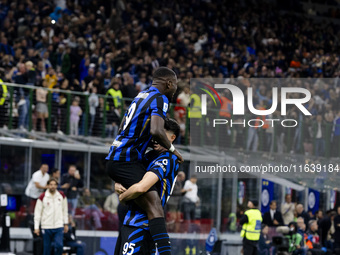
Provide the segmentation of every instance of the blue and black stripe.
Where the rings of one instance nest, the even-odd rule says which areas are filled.
[[[124,161],[136,161],[141,160],[144,153],[151,138],[150,129],[151,115],[157,115],[163,118],[166,117],[166,113],[169,107],[168,106],[169,102],[166,96],[161,94],[158,89],[154,87],[151,87],[147,90],[139,93],[139,94],[133,101],[125,114],[125,119],[124,128],[117,136],[111,147],[108,155],[106,158],[107,160]]]

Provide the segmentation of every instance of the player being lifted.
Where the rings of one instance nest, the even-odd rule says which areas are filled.
[[[133,185],[118,197],[123,202],[138,198],[138,197],[146,192],[155,185],[156,188],[161,200],[163,209],[172,191],[172,188],[176,180],[179,166],[176,156],[158,144],[153,145],[154,150],[148,152],[145,156],[146,173],[141,181]],[[157,242],[165,237],[167,238],[167,233],[162,233],[155,235],[150,235],[147,216],[133,203],[129,203],[129,210],[126,215],[124,221],[118,240],[120,246],[119,253],[115,253],[115,255],[135,254],[146,255],[155,254],[155,247],[154,242],[151,241],[152,239]],[[178,137],[180,130],[178,123],[172,119],[165,119],[165,128],[167,137],[171,143]],[[159,254],[165,254],[171,250],[170,244],[165,244],[162,246],[158,244],[157,249]]]
[[[167,138],[164,128],[164,120],[169,107],[169,101],[173,96],[177,88],[177,77],[174,71],[165,67],[160,67],[154,72],[152,86],[147,90],[139,93],[134,99],[126,112],[119,129],[118,134],[111,147],[108,155],[106,158],[108,161],[106,166],[108,174],[115,182],[120,183],[127,188],[142,180],[146,170],[142,163],[142,157],[151,139],[152,138],[161,145],[178,157],[179,162],[183,162],[182,157]],[[151,190],[134,200],[137,205],[145,211],[148,217],[151,236],[155,236],[166,233],[163,239],[156,240],[157,246],[163,246],[168,245],[169,241],[164,217],[164,213],[159,196],[156,190]],[[170,250],[162,254],[166,255],[171,254]]]

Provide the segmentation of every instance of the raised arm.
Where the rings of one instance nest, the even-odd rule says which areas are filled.
[[[169,149],[169,151],[173,152],[178,158],[178,162],[180,163],[184,162],[184,161],[181,155],[170,142],[166,135],[164,127],[164,119],[161,117],[157,115],[152,115],[151,117],[150,132],[153,137],[159,144],[165,148]]]

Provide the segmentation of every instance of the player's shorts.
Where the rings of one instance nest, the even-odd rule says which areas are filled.
[[[125,255],[129,254],[140,255],[151,255],[155,254],[155,245],[152,239],[150,232],[140,228],[129,226],[123,226],[120,232],[120,238],[121,236],[120,243],[120,250],[119,255]]]
[[[113,181],[114,181],[121,184],[126,188],[128,188],[134,184],[135,184],[142,180],[142,179],[146,172],[146,169],[142,163],[137,161],[138,162],[125,162],[117,161],[109,160],[111,161],[107,161],[106,168],[107,173]]]

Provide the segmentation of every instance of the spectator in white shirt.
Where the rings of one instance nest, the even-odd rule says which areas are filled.
[[[46,164],[42,164],[39,170],[34,173],[29,183],[26,188],[25,193],[26,196],[30,198],[30,204],[29,209],[30,213],[33,213],[33,210],[35,206],[36,202],[39,197],[41,193],[43,193],[46,188],[47,190],[47,183],[50,177],[48,173],[50,167]]]
[[[195,218],[195,214],[196,206],[199,202],[199,198],[197,194],[198,192],[197,182],[197,178],[194,174],[190,179],[186,181],[183,188],[185,192],[185,194],[183,198],[184,220],[194,220]]]
[[[110,229],[117,230],[118,230],[118,226],[119,222],[117,210],[119,203],[119,201],[118,194],[114,192],[112,194],[107,197],[104,203],[104,210],[110,212],[109,219]]]
[[[282,204],[281,209],[282,216],[284,224],[284,225],[288,225],[290,222],[294,221],[294,216],[295,204],[291,202],[291,195],[287,194],[286,193],[285,199],[285,203]]]
[[[48,187],[47,191],[41,194],[38,199],[35,207],[34,216],[34,234],[40,236],[40,230],[39,226],[41,225],[43,240],[43,255],[51,255],[51,245],[54,241],[54,255],[62,255],[63,249],[63,233],[68,233],[68,210],[67,199],[63,192],[57,190],[58,183],[57,180],[52,178],[53,179],[48,180]]]

